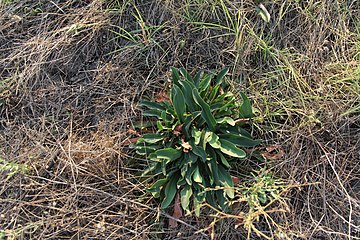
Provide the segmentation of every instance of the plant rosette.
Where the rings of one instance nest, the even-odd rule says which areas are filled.
[[[140,106],[144,109],[143,116],[156,118],[156,132],[143,134],[132,147],[136,150],[136,153],[145,157],[149,160],[149,165],[141,175],[155,181],[147,190],[161,200],[161,208],[166,209],[174,200],[176,193],[180,194],[181,208],[188,214],[194,213],[199,217],[201,207],[204,202],[218,209],[227,210],[229,200],[234,199],[234,184],[229,171],[232,163],[245,158],[246,154],[243,147],[253,147],[259,144],[261,140],[254,140],[250,134],[242,127],[253,115],[250,101],[244,93],[240,93],[242,101],[238,100],[234,94],[229,91],[229,86],[224,79],[229,69],[224,69],[216,75],[199,73],[192,77],[184,68],[178,70],[172,67],[172,81],[170,89],[169,98],[160,102],[152,101],[141,101]]]

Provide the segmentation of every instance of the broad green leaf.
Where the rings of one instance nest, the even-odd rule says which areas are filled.
[[[217,151],[217,153],[220,157],[221,162],[225,167],[230,168],[230,165],[224,155],[219,151]]]
[[[172,77],[173,85],[178,85],[178,83],[180,80],[180,78],[179,73],[177,69],[173,67],[171,67]]]
[[[189,159],[191,162],[191,164],[197,163],[196,162],[198,158],[198,156],[191,152],[189,152]]]
[[[261,140],[257,139],[258,140],[254,140],[246,136],[244,136],[240,134],[220,134],[219,136],[220,138],[228,141],[231,142],[236,145],[243,147],[253,147],[259,145],[261,142]]]
[[[213,153],[210,155],[213,155],[209,162],[208,161],[208,166],[212,173],[214,180],[215,184],[218,185],[219,185],[219,181],[218,168],[218,164],[216,160],[217,156],[216,157],[216,153],[214,150]]]
[[[214,100],[216,97],[220,87],[220,85],[215,85],[217,86],[214,86],[210,93],[209,97],[208,98],[208,102],[210,102],[214,101]]]
[[[220,189],[215,192],[217,201],[219,206],[221,210],[225,210],[226,208],[226,204],[227,200],[224,195],[226,194],[225,191],[227,190],[224,190]]]
[[[159,198],[160,196],[160,191],[162,190],[158,189],[148,189],[147,191],[151,193],[154,198]]]
[[[202,183],[202,179],[203,180],[201,175],[199,171],[199,167],[197,166],[195,169],[195,171],[193,175],[193,180],[198,183]]]
[[[158,162],[154,162],[152,163],[151,163],[149,167],[145,169],[141,176],[143,177],[147,175],[149,173],[155,171],[159,164]]]
[[[215,121],[219,124],[224,123],[226,123],[232,126],[235,126],[236,123],[235,122],[231,117],[225,117],[223,118],[218,119]]]
[[[195,145],[194,140],[190,140],[189,143],[192,147],[192,152],[196,155],[200,157],[203,161],[206,161],[206,154],[205,150],[201,147],[200,147],[197,145]]]
[[[225,190],[224,190],[226,194],[229,198],[234,198],[234,185],[231,176],[227,170],[220,165],[218,165],[219,175],[219,180],[222,185],[223,187],[224,185]]]
[[[150,155],[148,154],[152,153],[163,146],[159,145],[138,145],[134,148],[136,148],[136,153],[140,155]]]
[[[192,138],[193,136],[195,145],[198,145],[200,142],[201,137],[202,133],[201,131],[198,131],[194,126],[191,130]]]
[[[220,138],[219,140],[221,144],[220,150],[224,153],[230,156],[240,158],[245,158],[246,156],[246,155],[245,151],[237,147],[236,146],[236,145],[229,141]]]
[[[181,176],[184,177],[185,177],[188,170],[189,164],[184,164],[181,168]]]
[[[195,76],[193,80],[196,87],[199,87],[201,77],[202,73],[201,71],[198,71]]]
[[[143,134],[143,135],[142,139],[143,138],[145,142],[152,144],[160,141],[164,139],[163,138],[162,135],[158,134],[149,133],[147,134]]]
[[[195,214],[197,217],[201,217],[200,216],[201,205],[198,199],[194,196],[193,199],[193,206]]]
[[[216,80],[216,84],[221,84],[225,75],[227,74],[229,70],[228,68],[225,68],[217,75]]]
[[[147,189],[147,191],[154,193],[160,193],[161,188],[160,190],[160,188],[169,180],[166,178],[162,178],[164,179],[160,179],[155,182],[152,186]],[[157,197],[154,194],[152,195],[155,197]]]
[[[164,209],[165,209],[170,205],[174,198],[176,194],[177,190],[177,182],[179,178],[179,176],[172,176],[167,184],[165,188],[165,197],[161,205],[161,208]]]
[[[197,90],[195,88],[192,93],[195,101],[202,109],[201,115],[206,122],[210,130],[213,131],[215,130],[216,122],[216,121],[210,110],[210,106],[201,98]]]
[[[188,184],[187,183],[185,177],[180,177],[177,183],[177,188],[180,189],[182,185],[183,186]]]
[[[206,191],[205,199],[206,197],[206,202],[213,206],[217,206],[216,205],[214,197],[214,191],[208,191],[207,193]]]
[[[216,109],[220,112],[221,111],[226,111],[226,110],[237,106],[235,104],[236,99],[235,98],[231,98],[231,99],[224,100],[225,104],[224,104],[218,109]]]
[[[195,112],[193,111],[199,110],[199,108],[197,104],[194,101],[192,94],[192,90],[195,89],[195,86],[190,82],[186,80],[184,81],[179,81],[179,83],[182,87],[182,89],[185,99],[185,101],[187,105],[190,112]]]
[[[161,111],[165,111],[166,109],[162,104],[154,102],[148,101],[141,101],[139,104],[139,106],[144,107],[144,106],[150,109],[153,109]]]
[[[240,107],[240,118],[251,118],[253,116],[251,103],[247,96],[242,92],[240,92],[241,96],[243,101],[241,106]]]
[[[192,82],[193,82],[193,80],[191,76],[187,70],[183,68],[180,68],[180,71],[184,78],[189,81]]]
[[[186,174],[185,179],[188,185],[192,185],[192,177],[195,171],[196,167],[196,165],[192,165],[188,170]]]
[[[238,126],[231,126],[227,125],[220,129],[221,132],[228,134],[228,133],[237,135],[240,134],[251,139],[252,137],[250,133],[246,130],[245,129]]]
[[[204,77],[201,81],[199,85],[199,89],[198,87],[200,93],[205,91],[209,88],[211,81],[212,76],[210,75],[208,75]]]
[[[184,115],[186,111],[185,99],[182,90],[176,85],[175,84],[172,88],[172,104],[174,105],[175,111],[177,115],[181,122],[184,122]]]
[[[160,110],[150,109],[148,110],[143,111],[142,115],[145,116],[156,117],[161,118],[161,114],[162,112]]]
[[[171,122],[173,120],[172,115],[171,117],[168,113],[168,111],[162,111],[160,116],[159,118],[167,122]],[[169,113],[175,115],[175,111],[174,113]]]
[[[181,204],[182,208],[186,211],[187,214],[190,214],[189,206],[190,202],[190,198],[192,195],[193,194],[192,189],[189,185],[185,185],[185,187],[181,190],[180,195]]]
[[[181,157],[182,155],[182,151],[179,149],[167,148],[162,149],[158,150],[154,153],[158,159],[166,159],[172,161],[177,159]]]
[[[213,186],[215,181],[214,174],[210,165],[211,158],[208,158],[206,162],[204,163],[199,164],[199,169],[201,169],[201,173],[203,177],[204,182],[203,183],[208,186]]]
[[[205,143],[209,143],[211,147],[219,149],[221,145],[219,141],[219,137],[214,133],[209,131],[207,131],[204,138]]]
[[[218,103],[214,103],[210,105],[210,108],[211,112],[216,111],[220,109],[220,107],[221,107],[225,104],[222,102]]]

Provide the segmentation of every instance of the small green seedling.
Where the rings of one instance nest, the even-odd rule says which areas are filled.
[[[6,176],[7,174],[7,179],[5,180],[9,180],[12,177],[17,173],[21,173],[24,174],[28,172],[28,167],[24,164],[19,164],[12,162],[7,161],[1,158],[0,159],[0,172],[5,172]]]

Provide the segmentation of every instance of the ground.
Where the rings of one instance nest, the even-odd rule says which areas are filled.
[[[2,0],[0,4],[0,225],[0,239],[267,239],[360,239],[360,167],[360,3],[355,0],[342,1],[338,0],[309,1],[287,0],[262,1],[270,15],[269,23],[261,18],[253,1],[203,0],[150,0],[146,1],[124,0],[71,0],[37,1]],[[229,66],[227,78],[235,92],[244,91],[252,101],[255,115],[250,129],[254,136],[263,139],[261,147],[267,154],[267,160],[259,165],[263,172],[243,171],[252,164],[250,160],[235,166],[231,173],[239,178],[237,185],[240,196],[244,181],[260,182],[270,175],[274,180],[268,189],[276,187],[274,181],[279,185],[279,197],[254,215],[249,214],[249,206],[241,204],[236,205],[232,216],[210,211],[197,218],[193,216],[174,217],[171,209],[164,211],[159,210],[159,202],[146,192],[146,184],[138,177],[147,161],[135,158],[129,146],[129,139],[135,137],[128,131],[143,119],[138,103],[143,96],[153,97],[168,85],[171,66],[185,68],[192,73],[201,70],[212,72]],[[175,227],[169,225],[169,218],[177,223]]]

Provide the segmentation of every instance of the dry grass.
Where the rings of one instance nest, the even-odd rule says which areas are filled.
[[[131,138],[127,130],[141,118],[136,104],[142,95],[152,95],[163,88],[168,76],[170,66],[183,66],[190,70],[202,69],[207,70],[220,69],[227,65],[231,70],[230,78],[235,89],[244,89],[252,99],[257,110],[253,132],[264,140],[264,145],[276,145],[285,151],[285,157],[268,161],[264,165],[285,183],[282,197],[267,209],[275,224],[269,224],[269,218],[260,217],[254,224],[263,233],[274,238],[281,238],[274,230],[282,229],[290,239],[360,239],[359,161],[360,157],[360,6],[356,0],[342,1],[269,1],[264,3],[272,17],[271,23],[265,23],[256,15],[252,1],[203,0],[101,1],[15,1],[0,1],[0,157],[10,163],[27,165],[28,170],[8,177],[9,170],[0,172],[0,240],[4,230],[9,239],[209,239],[212,232],[220,239],[263,239],[263,236],[248,232],[235,216],[222,217],[214,212],[197,220],[190,217],[179,219],[179,229],[168,229],[167,220],[172,214],[159,211],[157,203],[144,190],[146,184],[137,177],[146,161],[132,158],[127,139]],[[240,204],[237,210],[246,211],[246,207]],[[241,166],[232,173],[241,174]]]

